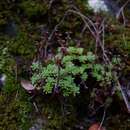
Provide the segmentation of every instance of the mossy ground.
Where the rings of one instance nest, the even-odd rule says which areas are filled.
[[[63,17],[65,12],[74,4],[80,11],[86,15],[91,15],[93,20],[95,17],[90,9],[85,4],[86,0],[77,0],[73,3],[72,1],[68,0],[57,0],[50,6],[49,1],[43,0],[32,0],[10,1],[0,0],[0,50],[1,48],[0,57],[0,72],[7,74],[7,81],[5,85],[0,92],[0,130],[19,130],[20,128],[23,130],[27,130],[31,127],[33,120],[35,120],[37,114],[33,105],[32,100],[30,102],[30,95],[26,91],[21,88],[20,83],[20,78],[29,78],[30,74],[30,66],[33,60],[38,57],[37,50],[38,45],[42,42],[43,46],[47,44],[42,37],[45,32],[50,34],[56,25],[60,22]],[[87,116],[87,109],[89,100],[88,95],[84,96],[80,96],[75,99],[71,98],[67,103],[63,100],[62,102],[57,98],[52,98],[45,96],[40,96],[35,98],[35,100],[41,113],[39,115],[43,117],[45,121],[43,124],[43,130],[71,130],[76,129],[77,123],[79,126],[83,124],[84,129],[88,128],[91,123],[86,123],[83,115]],[[126,66],[122,73],[126,77],[129,79],[130,63],[130,27],[125,27],[120,23],[115,21],[115,19],[110,19],[107,21],[108,26],[105,32],[105,44],[107,48],[113,55],[118,54],[122,56],[121,58],[126,62]],[[58,30],[62,35],[66,37],[66,32],[72,32],[71,39],[68,44],[77,46],[79,41],[80,45],[86,49],[86,51],[94,50],[95,46],[95,41],[88,30],[81,37],[81,33],[83,25],[83,21],[78,17],[74,15],[68,15],[65,20],[60,26]],[[130,124],[129,118],[126,113],[122,114],[117,113],[116,116],[111,116],[109,120],[105,124],[107,129],[114,130],[116,129],[121,130],[129,130],[130,128],[129,124]],[[17,31],[16,36],[11,36],[6,33],[6,27],[11,19],[17,25]],[[53,39],[52,44],[53,42],[54,46],[50,48],[55,51],[59,43],[57,39]],[[128,18],[130,17],[128,11]],[[2,51],[5,49],[7,51]],[[123,58],[126,56],[128,58]],[[64,38],[61,40],[65,40]]]
[[[31,124],[30,125],[29,121],[30,123],[29,114],[31,111],[31,104],[25,100],[22,99],[21,101],[17,96],[21,96],[17,93],[13,93],[9,94],[5,93],[1,93],[0,96],[0,130],[20,130],[18,129],[28,130],[28,129]]]

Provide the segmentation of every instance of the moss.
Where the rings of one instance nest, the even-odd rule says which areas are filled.
[[[118,22],[114,19],[113,18],[109,18],[107,22],[108,26],[107,24],[108,27],[106,27],[106,31],[105,40],[106,47],[113,49],[116,48],[116,50],[117,50],[123,55],[129,55],[130,53],[130,36],[129,38],[130,32],[130,28],[128,27],[123,26],[122,24]],[[114,53],[116,53],[115,51]]]
[[[5,19],[2,13],[0,13],[0,27],[4,26],[7,22],[6,17]]]
[[[89,6],[87,2],[87,0],[75,0],[75,4],[80,10],[82,12],[86,14],[92,14],[93,11],[92,10]]]
[[[30,121],[29,123],[30,120],[28,116],[29,116],[29,112],[31,112],[31,107],[30,103],[22,99],[21,99],[18,97],[16,97],[20,95],[16,95],[19,93],[14,93],[14,92],[10,94],[5,93],[1,92],[0,93],[0,130],[19,130],[21,128],[23,130],[28,130],[28,129],[30,125]]]
[[[12,18],[14,18],[17,14],[19,11],[18,4],[19,3],[15,1],[17,0],[12,1],[8,1],[2,0],[0,2],[0,28],[7,24],[9,19]]]
[[[33,16],[40,15],[40,14],[43,15],[47,12],[47,9],[48,7],[46,2],[38,0],[39,1],[33,0],[35,1],[29,0],[25,0],[27,1],[23,1],[20,5],[22,9],[29,18]]]
[[[29,61],[32,60],[36,51],[35,45],[33,40],[28,36],[26,32],[20,32],[16,38],[0,37],[0,46],[1,44],[0,48],[2,51],[0,53],[0,72],[5,73],[11,73],[14,77],[18,75],[17,74],[21,73],[21,71],[25,66],[26,65],[28,66]]]
[[[0,50],[1,48],[0,57],[0,73],[3,73],[7,75],[7,82],[4,89],[5,89],[5,91],[11,92],[16,90],[15,83],[17,82],[15,81],[20,75],[20,77],[24,75],[25,75],[26,71],[28,71],[30,62],[32,62],[32,60],[36,51],[35,42],[35,38],[31,38],[28,34],[28,30],[25,30],[24,27],[19,28],[23,31],[19,32],[18,32],[17,36],[13,38],[11,38],[7,36],[0,36]]]
[[[34,53],[32,52],[35,52],[35,47],[34,49],[35,46],[33,42],[29,37],[26,32],[20,32],[17,37],[11,40],[11,42],[10,40],[8,45],[9,49],[9,52],[12,54],[20,56],[28,57],[32,57]]]
[[[107,125],[106,128],[108,128],[110,130],[116,130],[114,129],[123,130],[129,130],[130,128],[130,120],[128,116],[126,115],[118,115],[114,116],[113,118],[111,118],[107,121]]]
[[[16,80],[14,76],[10,74],[11,75],[7,74],[9,75],[6,75],[6,80],[4,85],[2,89],[5,93],[10,94],[17,91],[19,87],[17,83],[16,84]]]
[[[3,38],[2,40],[0,37],[0,50],[1,48],[0,57],[0,73],[7,73],[7,74],[12,72],[12,66],[14,66],[16,64],[14,60],[14,58],[13,60],[9,54],[8,49],[8,47],[6,47],[6,42],[8,41]]]
[[[1,109],[0,113],[1,117],[0,115],[0,122],[1,130],[8,130],[6,129],[14,130],[18,130],[18,123],[17,125],[18,117],[18,108],[16,104],[16,102],[11,102],[7,101],[10,100],[4,95],[0,95],[0,100],[1,98],[0,103],[0,111]],[[8,106],[5,105],[8,104]]]
[[[72,103],[73,101],[68,102],[71,104],[67,104],[63,101],[64,102],[60,101],[59,102],[59,98],[55,97],[53,99],[47,96],[42,97],[44,98],[37,97],[36,100],[37,104],[38,102],[38,107],[39,107],[41,112],[41,116],[44,118],[45,122],[44,122],[42,130],[67,130],[73,128],[73,127],[76,123],[77,119],[76,118],[76,114],[74,106],[72,104],[74,103]],[[64,104],[61,104],[62,103]],[[65,106],[66,105],[68,106]]]
[[[28,130],[29,126],[29,120],[28,116],[32,106],[28,100],[28,96],[25,91],[21,89],[19,84],[16,81],[16,77],[17,73],[19,77],[25,76],[28,78],[30,77],[24,71],[28,70],[28,62],[32,62],[33,58],[36,53],[35,42],[39,42],[41,40],[38,31],[37,27],[44,24],[46,25],[49,32],[59,23],[68,9],[73,8],[70,0],[55,0],[50,9],[49,8],[49,1],[45,0],[19,0],[21,1],[13,0],[0,0],[0,27],[4,33],[4,28],[7,24],[10,18],[17,20],[17,24],[19,24],[19,32],[17,32],[17,36],[13,38],[9,38],[8,36],[4,36],[0,37],[0,49],[2,50],[7,49],[7,53],[3,55],[0,51],[0,72],[7,74],[7,81],[3,89],[0,93],[0,130],[19,130],[19,126],[24,130]],[[51,130],[58,129],[56,130],[71,129],[77,123],[76,114],[76,109],[72,104],[66,103],[72,107],[68,108],[64,108],[65,115],[63,117],[62,105],[58,102],[57,104],[55,101],[41,102],[38,101],[38,105],[40,104],[42,107],[42,115],[45,116],[47,121],[42,130]],[[109,48],[118,48],[123,54],[130,55],[130,28],[125,28],[118,23],[117,24],[113,18],[109,23],[110,26],[106,29],[105,45]],[[84,25],[81,19],[75,15],[69,15],[57,30],[63,34],[68,31],[72,31],[71,40],[69,43],[75,45],[75,41],[76,39],[80,40],[82,48],[83,46],[87,50],[94,50],[95,41],[87,30],[82,37],[80,37],[81,31]],[[73,5],[77,7],[80,11],[86,15],[92,13],[86,3],[86,0],[74,0]],[[116,117],[115,119],[114,126],[117,129],[130,129],[128,118],[123,118],[126,122],[126,123]],[[130,69],[129,65],[128,65],[124,73],[129,73]],[[80,99],[80,104],[84,104],[90,100],[84,101],[86,100],[81,101]],[[107,128],[114,129],[109,127],[112,123],[109,123]],[[81,99],[85,99],[82,96]],[[45,96],[41,98],[46,98]],[[128,12],[125,13],[128,15]]]

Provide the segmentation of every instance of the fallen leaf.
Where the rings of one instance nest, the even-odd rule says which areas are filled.
[[[36,88],[29,82],[31,81],[25,80],[21,80],[21,85],[25,90],[30,91],[34,90]]]
[[[94,123],[94,124],[92,124],[89,128],[89,130],[107,130],[104,127],[100,127],[100,124],[99,123]],[[99,127],[100,127],[100,128]]]

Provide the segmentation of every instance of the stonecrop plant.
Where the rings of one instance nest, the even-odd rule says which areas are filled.
[[[103,64],[97,62],[98,58],[98,57],[91,52],[87,52],[87,54],[85,54],[83,48],[70,47],[66,48],[61,47],[61,48],[58,49],[58,52],[56,56],[51,60],[49,62],[47,65],[43,65],[43,64],[37,62],[32,64],[32,66],[31,66],[33,74],[31,78],[32,84],[38,89],[42,89],[45,94],[50,94],[54,92],[63,94],[63,96],[68,96],[72,95],[75,96],[75,95],[80,93],[80,89],[81,85],[88,86],[86,85],[85,85],[88,78],[90,76],[100,83],[100,84],[102,87],[105,83],[105,86],[111,84],[112,78],[112,66],[107,65]]]

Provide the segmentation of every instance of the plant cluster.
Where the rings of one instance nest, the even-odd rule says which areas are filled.
[[[67,48],[59,48],[58,53],[47,65],[43,65],[40,63],[33,63],[32,66],[33,74],[31,78],[32,84],[37,88],[41,87],[46,94],[56,92],[61,92],[64,96],[75,95],[79,93],[80,93],[80,88],[83,84],[85,88],[85,85],[87,80],[90,75],[93,78],[103,86],[104,85],[110,85],[113,77],[112,76],[112,72],[113,65],[109,65],[98,63],[97,64],[98,58],[98,57],[91,52],[87,52],[87,54],[84,54],[83,49],[84,48],[69,47]],[[112,63],[117,64],[116,59],[113,59],[114,62]]]

